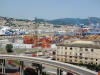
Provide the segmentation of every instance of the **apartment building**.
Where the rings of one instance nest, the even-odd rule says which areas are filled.
[[[58,44],[57,47],[56,55],[57,53],[56,58],[57,62],[58,61],[72,63],[77,63],[75,64],[79,63],[83,63],[86,64],[91,63],[96,64],[100,64],[100,45],[96,45],[94,42],[90,41],[75,41],[75,42],[68,44]]]

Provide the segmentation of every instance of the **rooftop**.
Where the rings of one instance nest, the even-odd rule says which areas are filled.
[[[83,44],[79,43],[81,44],[59,44],[56,46],[61,46],[70,47],[74,47],[87,48],[91,48],[100,49],[100,46],[99,45],[91,44]]]
[[[74,44],[94,44],[94,42],[92,41],[88,41],[78,40],[71,43]]]

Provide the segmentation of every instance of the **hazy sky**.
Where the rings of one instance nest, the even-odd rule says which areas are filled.
[[[0,0],[0,16],[10,17],[17,18],[35,18],[33,17],[48,19],[66,18],[88,18],[88,16],[93,17],[100,17],[100,0]]]

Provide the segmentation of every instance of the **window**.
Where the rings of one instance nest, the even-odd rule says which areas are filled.
[[[67,59],[64,60],[67,62]]]
[[[79,62],[82,63],[82,61]]]
[[[87,60],[87,58],[84,59]]]
[[[69,57],[72,58],[72,56]]]
[[[88,51],[87,47],[85,50],[86,51]]]
[[[77,59],[76,55],[75,58]]]
[[[72,62],[72,60],[69,61]]]
[[[77,60],[74,61],[77,62]]]
[[[96,60],[97,62],[97,59]]]
[[[93,58],[90,59],[93,60]]]
[[[91,49],[91,53],[92,52],[95,50]]]
[[[77,53],[76,54],[77,56]]]
[[[87,64],[86,60],[85,63]]]
[[[72,47],[70,47],[70,50],[72,50]]]
[[[67,49],[67,47],[64,48]]]
[[[79,58],[82,59],[82,57]]]
[[[97,63],[96,64],[97,66]]]
[[[93,64],[93,62],[90,63]]]
[[[82,56],[82,53],[79,54]]]

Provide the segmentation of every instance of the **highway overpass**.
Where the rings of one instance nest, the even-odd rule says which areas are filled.
[[[46,59],[36,57],[32,57],[17,55],[0,55],[0,59],[17,59],[21,61],[26,61],[35,62],[40,64],[44,64],[56,67],[59,69],[66,71],[70,71],[77,75],[97,75],[97,72],[92,71],[88,69],[80,67],[70,64],[56,61],[52,60]],[[58,75],[60,75],[59,73]]]

